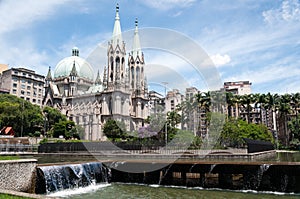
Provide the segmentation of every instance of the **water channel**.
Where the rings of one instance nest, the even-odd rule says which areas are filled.
[[[284,198],[299,198],[300,194],[298,193],[269,192],[249,190],[231,190],[197,187],[190,188],[183,186],[173,186],[153,184],[123,183],[114,183],[101,182],[97,183],[91,183],[90,185],[73,189],[65,189],[47,193],[48,196],[71,198],[239,198],[243,199],[256,197],[263,198]],[[40,154],[33,157],[39,160],[38,161],[39,165],[50,165],[59,163],[68,164],[87,162],[92,162],[96,161],[101,162],[101,159],[90,156],[84,156],[80,157],[76,156],[50,155]],[[300,152],[280,152],[275,154],[277,156],[271,158],[258,160],[248,160],[247,162],[266,164],[279,163],[300,163]],[[195,161],[208,163],[215,160],[200,159]],[[227,160],[223,160],[223,162],[242,162],[247,160]],[[192,161],[188,159],[181,159],[180,161],[187,162]],[[217,162],[222,162],[219,158]],[[31,158],[33,156],[27,156]]]

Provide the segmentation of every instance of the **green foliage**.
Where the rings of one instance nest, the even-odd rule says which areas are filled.
[[[124,122],[117,121],[110,119],[105,123],[105,124],[103,128],[103,132],[107,137],[113,141],[115,141],[119,139],[125,139],[126,137],[125,125]]]
[[[0,156],[0,160],[17,160],[21,158],[18,156],[7,156],[3,155],[5,156]]]
[[[63,136],[66,140],[67,139],[73,138],[73,133],[77,131],[71,130],[75,127],[75,123],[72,121],[64,121],[62,120],[57,123],[54,124],[52,131],[53,137],[58,138],[59,136]]]
[[[47,106],[43,108],[43,112],[45,125],[45,131],[49,130],[49,129],[53,128],[53,126],[57,123],[61,121],[65,121],[67,120],[66,116],[60,113],[57,109]]]
[[[179,114],[175,111],[171,111],[167,113],[167,121],[170,126],[174,128],[174,127],[181,122],[181,115]]]
[[[288,127],[290,131],[291,135],[290,147],[293,149],[298,149],[300,145],[300,116],[296,117],[298,118],[294,118],[289,122],[288,123]]]
[[[48,143],[48,140],[49,139],[46,138],[42,139],[39,143],[39,144],[43,144]]]
[[[31,104],[31,103],[15,96],[7,94],[2,94],[0,97],[0,127],[7,126],[12,126],[15,132],[16,136],[26,136],[30,133],[41,130],[43,122],[43,118],[42,113],[39,106]]]
[[[224,125],[221,133],[219,138],[219,142],[220,146],[225,147],[223,146],[229,147],[227,146],[234,147],[239,147],[243,146],[244,143],[243,138],[247,138],[256,140],[269,141],[274,142],[272,134],[267,128],[266,126],[259,124],[255,124],[251,123],[249,124],[245,121],[241,119],[229,118]]]

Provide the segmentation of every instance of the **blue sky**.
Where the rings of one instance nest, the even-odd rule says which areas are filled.
[[[24,66],[35,70],[41,74],[46,74],[49,66],[53,69],[60,60],[70,55],[71,47],[78,46],[82,57],[89,57],[100,42],[106,44],[112,33],[116,3],[120,3],[120,12],[122,31],[132,30],[134,26],[134,19],[138,17],[140,29],[151,27],[164,28],[184,35],[197,44],[204,50],[214,63],[218,74],[222,81],[232,81],[249,80],[252,84],[252,93],[292,93],[300,91],[300,0],[228,0],[224,1],[218,0],[121,0],[117,1],[105,0],[46,0],[42,1],[34,0],[1,0],[0,5],[0,63],[9,64],[10,68]],[[193,72],[189,62],[181,57],[168,52],[148,49],[144,51],[150,79],[154,84],[163,81],[169,82],[168,89],[183,86],[195,86],[204,91],[208,89],[206,78]],[[96,70],[107,64],[105,58],[99,66],[94,66]],[[186,53],[193,54],[199,53],[191,49]],[[131,42],[125,43],[129,51]],[[152,39],[162,40],[158,37]],[[140,30],[141,40],[143,36]]]

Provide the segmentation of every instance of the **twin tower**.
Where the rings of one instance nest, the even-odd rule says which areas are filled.
[[[141,50],[140,41],[138,31],[138,23],[137,18],[135,22],[135,27],[133,43],[132,49],[129,54],[128,61],[128,67],[125,66],[126,52],[125,43],[122,38],[121,26],[119,12],[119,7],[117,4],[116,9],[116,13],[113,31],[112,38],[108,44],[107,55],[108,58],[107,63],[107,71],[105,67],[103,80],[103,84],[109,91],[118,85],[122,85],[130,89],[133,96],[147,95],[148,91],[147,81],[144,72],[144,65],[145,65],[143,52],[142,54]]]
[[[143,53],[141,51],[137,19],[135,23],[133,46],[128,56],[126,65],[126,52],[125,43],[122,38],[121,27],[119,13],[119,7],[117,4],[113,32],[111,40],[108,44],[107,51],[107,67],[104,67],[103,76],[101,79],[99,72],[95,80],[91,65],[83,59],[79,57],[79,50],[73,47],[72,56],[62,59],[57,65],[54,72],[54,78],[52,78],[50,68],[46,78],[45,95],[43,101],[43,105],[51,106],[59,110],[78,125],[82,126],[84,130],[84,134],[83,139],[92,140],[105,140],[105,135],[103,135],[103,128],[106,122],[110,119],[116,120],[124,123],[127,131],[137,130],[144,125],[144,120],[149,116],[149,108],[148,89],[144,67],[145,65]]]

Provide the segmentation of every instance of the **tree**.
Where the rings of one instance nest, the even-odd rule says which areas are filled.
[[[61,121],[66,121],[67,119],[67,117],[59,112],[60,111],[56,109],[48,106],[45,106],[42,111],[45,118],[44,119],[46,120],[48,129],[50,129],[57,123]]]
[[[279,114],[279,119],[278,121],[280,125],[282,128],[282,132],[281,134],[284,142],[283,144],[288,146],[289,144],[289,140],[290,140],[289,136],[287,120],[288,120],[288,114],[290,113],[291,109],[290,103],[291,97],[289,94],[285,94],[280,96],[280,100],[277,101],[277,105]]]
[[[252,108],[252,104],[255,103],[255,96],[252,94],[247,94],[249,95],[245,95],[241,96],[241,98],[240,102],[242,106],[243,106],[246,111],[246,119],[248,123],[251,123],[251,119],[250,115]]]
[[[256,140],[269,141],[274,142],[272,133],[269,131],[265,125],[259,124],[249,123],[241,119],[229,118],[223,127],[223,129],[219,138],[219,143],[221,147],[229,147],[227,146],[234,147],[239,147],[243,146],[244,143],[243,138],[247,138]]]
[[[103,131],[103,133],[110,139],[113,141],[115,141],[119,139],[125,139],[126,137],[125,126],[124,122],[117,121],[110,119],[104,124]]]
[[[177,124],[179,124],[181,120],[181,115],[179,114],[175,111],[171,111],[167,113],[167,122],[171,127],[175,128]]]
[[[37,131],[41,131],[43,120],[42,114],[39,106],[31,104],[31,103],[15,96],[7,94],[2,94],[0,97],[0,127],[7,126],[12,126],[17,136],[26,136],[30,133],[32,134]]]
[[[53,137],[57,138],[61,136],[62,136],[66,139],[74,138],[74,135],[77,139],[79,137],[73,133],[76,131],[72,130],[75,128],[75,124],[74,122],[69,120],[65,121],[63,121],[61,120],[53,125],[53,127],[52,131]]]
[[[300,146],[300,130],[299,128],[300,118],[299,116],[294,118],[289,122],[288,123],[288,127],[290,131],[291,135],[291,140],[290,144],[292,148],[296,149],[297,146]]]

